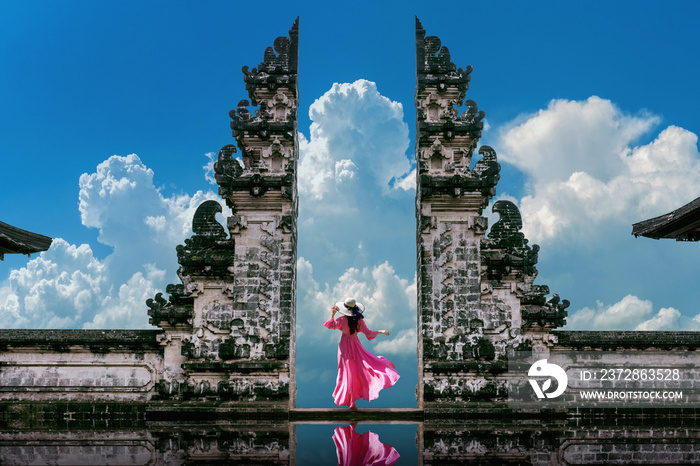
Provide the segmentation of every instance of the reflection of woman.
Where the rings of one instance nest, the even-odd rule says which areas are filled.
[[[362,332],[370,340],[381,334],[390,335],[387,330],[373,331],[369,330],[363,320],[364,306],[352,298],[348,298],[343,302],[338,302],[332,308],[331,318],[323,324],[328,328],[341,330],[342,334],[338,351],[338,372],[336,386],[333,395],[336,405],[340,406],[344,405],[356,410],[355,401],[362,398],[368,401],[378,398],[380,389],[392,387],[400,377],[393,363],[381,356],[376,356],[364,349],[358,338],[358,333]],[[335,319],[336,313],[341,313],[340,317]]]
[[[363,434],[356,433],[354,429],[355,424],[345,427],[337,426],[332,437],[335,444],[338,461],[338,466],[374,466],[393,465],[400,457],[399,453],[391,446],[383,444],[379,439],[378,435],[369,431]]]

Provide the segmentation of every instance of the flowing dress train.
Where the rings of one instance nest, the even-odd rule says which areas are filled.
[[[393,386],[400,377],[392,362],[381,356],[376,356],[365,349],[358,338],[359,333],[364,333],[369,340],[374,338],[380,333],[368,329],[363,319],[358,320],[357,332],[350,334],[349,324],[345,315],[334,320],[330,319],[323,324],[328,328],[340,330],[342,334],[338,350],[338,373],[333,398],[337,406],[354,406],[356,400],[363,399],[369,401],[378,398],[380,390]]]

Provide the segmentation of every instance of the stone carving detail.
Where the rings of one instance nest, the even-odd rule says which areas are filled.
[[[275,92],[279,87],[296,88],[298,51],[299,19],[297,18],[289,32],[289,37],[279,37],[275,39],[273,46],[266,49],[261,63],[250,71],[248,66],[243,66],[244,80],[250,97],[254,105],[258,105],[259,91],[262,87],[269,92]]]
[[[224,304],[215,301],[204,307],[203,318],[205,325],[214,331],[230,331],[232,327],[232,323],[234,320],[234,313],[232,304],[228,303]]]
[[[233,256],[232,252],[234,245],[233,239],[228,239],[223,226],[216,220],[215,215],[222,212],[222,207],[218,202],[209,200],[202,203],[195,212],[192,229],[195,234],[190,238],[185,240],[185,244],[176,246],[178,261],[181,265],[180,270],[181,275],[201,275],[218,276],[227,274],[229,268],[233,266]]]
[[[418,78],[417,89],[420,93],[428,86],[436,88],[439,92],[443,93],[449,90],[456,90],[463,93],[468,90],[473,68],[467,65],[466,69],[458,68],[451,61],[451,57],[448,48],[442,45],[440,39],[435,36],[425,36],[425,31],[416,17],[417,56],[417,68]]]
[[[179,324],[190,324],[193,316],[193,309],[194,299],[184,293],[184,286],[169,284],[166,288],[166,292],[171,295],[167,302],[162,296],[162,293],[157,293],[154,299],[149,299],[145,302],[149,308],[148,313],[150,317],[149,322],[151,325],[158,326],[168,325],[174,327]]]
[[[421,188],[421,195],[426,196],[431,196],[439,194],[446,194],[456,197],[466,192],[481,192],[487,199],[495,194],[495,186],[500,178],[500,165],[497,161],[496,152],[490,146],[482,146],[479,150],[479,154],[483,156],[472,169],[468,165],[471,161],[471,151],[463,148],[449,152],[440,144],[433,143],[430,148],[431,152],[422,151],[422,157],[433,165],[436,160],[440,161],[439,169],[443,171],[444,176],[437,176],[428,174],[427,162],[423,164],[419,177]],[[446,164],[441,162],[447,160]],[[439,150],[435,151],[436,146]]]
[[[218,154],[217,161],[214,165],[215,179],[219,185],[226,185],[235,181],[241,174],[243,169],[238,160],[233,158],[233,154],[238,152],[234,144],[228,144],[221,148]]]
[[[275,40],[273,47],[268,47],[264,54],[263,62],[251,70],[247,66],[243,67],[244,79],[250,100],[246,99],[239,101],[236,108],[230,111],[232,134],[240,151],[243,168],[232,155],[237,149],[229,144],[221,149],[215,168],[216,178],[222,196],[227,199],[233,192],[247,191],[254,197],[261,197],[269,190],[281,191],[290,199],[295,196],[295,174],[298,145],[296,139],[298,94],[297,87],[298,18],[289,33],[289,37],[280,37]],[[251,104],[260,108],[250,109]]]
[[[523,324],[523,328],[532,329],[544,329],[551,330],[565,325],[568,312],[566,309],[571,305],[567,299],[561,300],[558,294],[553,294],[552,298],[546,301],[544,297],[549,291],[548,287],[543,286],[544,290],[534,291],[524,296],[521,300],[521,308]]]
[[[523,328],[543,328],[552,329],[564,325],[569,301],[560,299],[556,293],[548,302],[545,297],[550,292],[546,285],[534,285],[533,282],[537,275],[536,263],[539,249],[538,245],[529,246],[528,241],[521,231],[522,225],[521,215],[516,205],[509,201],[499,199],[491,209],[499,214],[499,220],[492,226],[487,239],[482,241],[482,270],[484,270],[483,281],[497,283],[507,279],[516,279],[520,282],[518,289]]]
[[[458,68],[451,62],[449,50],[441,44],[440,39],[434,36],[426,36],[421,24],[416,19],[417,81],[416,98],[417,120],[417,145],[416,149],[421,197],[447,194],[456,197],[466,192],[482,192],[486,202],[495,194],[495,186],[499,178],[500,166],[497,161],[496,152],[490,147],[484,146],[478,151],[482,157],[472,168],[472,154],[481,135],[485,113],[479,110],[475,100],[465,101],[466,109],[460,113],[458,107],[462,107],[471,77],[472,67]]]
[[[535,265],[537,261],[539,245],[528,246],[528,241],[520,231],[522,227],[522,220],[518,208],[511,201],[500,200],[493,204],[492,211],[498,213],[500,218],[491,228],[487,239],[482,241],[482,265],[485,269],[489,279],[498,280],[511,273],[515,273],[536,276],[537,272]]]

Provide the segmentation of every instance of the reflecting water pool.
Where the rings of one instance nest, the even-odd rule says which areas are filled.
[[[470,412],[461,417],[427,418],[422,422],[372,420],[363,422],[323,420],[323,413],[306,414],[307,418],[316,417],[315,421],[293,422],[277,419],[232,419],[230,413],[205,420],[200,415],[188,416],[183,412],[178,420],[154,420],[137,414],[139,409],[126,406],[119,412],[81,412],[65,404],[55,404],[32,411],[25,406],[24,417],[11,416],[12,406],[0,412],[0,465],[187,465],[191,464],[366,465],[524,464],[528,465],[635,464],[700,464],[700,416],[696,410],[643,412],[537,414],[515,416],[502,412]],[[384,413],[368,413],[375,418]],[[347,418],[356,414],[340,413]]]

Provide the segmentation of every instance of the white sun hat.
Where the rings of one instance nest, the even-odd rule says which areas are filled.
[[[338,302],[334,305],[338,308],[338,312],[342,315],[350,317],[353,315],[353,308],[357,307],[359,313],[361,314],[365,311],[365,306],[361,303],[356,302],[355,298],[347,297],[344,302]]]

